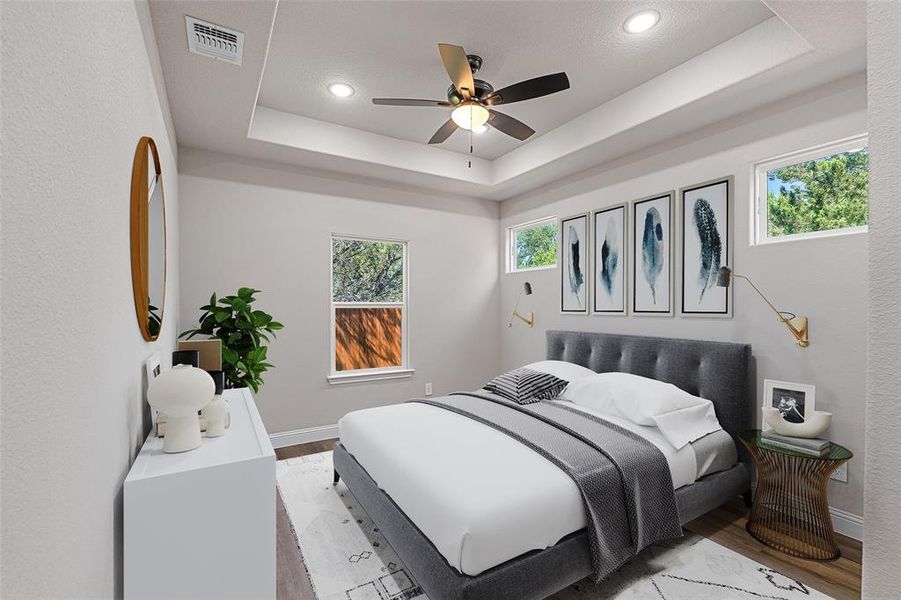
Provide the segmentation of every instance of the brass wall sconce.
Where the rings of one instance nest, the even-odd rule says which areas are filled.
[[[802,348],[807,348],[810,344],[808,337],[808,319],[804,316],[795,315],[794,313],[778,310],[765,296],[749,277],[731,272],[731,268],[724,266],[719,269],[717,279],[717,285],[721,287],[728,287],[734,278],[741,278],[747,281],[749,284],[766,303],[777,315],[780,321],[785,324],[795,339],[798,346]]]
[[[527,296],[532,294],[531,284],[529,282],[525,282],[522,289],[517,297],[509,320],[506,327],[511,328],[513,324],[513,318],[517,318],[524,322],[529,328],[533,327],[534,321],[533,313],[531,311],[525,317],[518,312],[518,305],[523,294],[527,295]]]

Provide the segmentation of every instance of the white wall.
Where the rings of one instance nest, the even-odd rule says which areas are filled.
[[[898,199],[901,186],[901,117],[898,112],[901,105],[901,3],[868,2],[868,88],[870,143],[872,154],[870,177],[869,318],[866,437],[866,485],[864,511],[866,527],[863,568],[863,597],[868,599],[901,598],[898,545],[901,533],[901,460],[899,394],[901,390],[901,240],[901,204]]]
[[[849,484],[830,482],[831,505],[860,516],[862,509],[863,454],[867,276],[866,271],[867,236],[863,234],[749,247],[753,162],[866,131],[866,94],[862,78],[858,77],[701,131],[664,149],[656,155],[638,156],[503,203],[499,234],[505,240],[506,227],[549,215],[565,217],[727,175],[735,176],[734,266],[738,272],[748,274],[780,307],[810,316],[811,347],[802,351],[767,307],[743,281],[735,287],[734,319],[586,316],[560,315],[558,269],[501,276],[501,319],[506,319],[514,297],[524,281],[530,281],[535,294],[524,299],[520,311],[535,310],[536,326],[530,330],[518,324],[501,332],[501,368],[512,368],[544,356],[544,332],[548,329],[567,329],[733,341],[752,344],[756,363],[757,398],[761,396],[765,378],[817,384],[816,408],[834,412],[834,425],[827,434],[856,453],[849,467]]]
[[[4,2],[2,8],[2,141],[3,147],[2,264],[2,579],[0,594],[3,598],[110,598],[121,594],[121,483],[143,438],[143,360],[156,349],[167,355],[174,343],[178,296],[177,224],[178,188],[175,151],[147,6],[128,2]],[[144,343],[134,313],[129,252],[129,199],[133,152],[142,134],[155,137],[161,156],[170,230],[168,306],[159,343]]]
[[[497,207],[495,203],[398,190],[347,177],[333,178],[319,172],[184,149],[180,152],[180,206],[182,291],[179,330],[193,326],[213,290],[223,296],[247,285],[261,290],[257,305],[285,324],[268,353],[276,367],[265,375],[265,384],[256,397],[266,426],[271,434],[334,423],[348,411],[402,401],[424,393],[424,382],[432,382],[435,394],[478,387],[497,372],[497,278],[498,274]],[[337,233],[409,240],[409,309],[411,365],[417,370],[411,379],[337,385],[326,383],[330,362],[330,233]]]

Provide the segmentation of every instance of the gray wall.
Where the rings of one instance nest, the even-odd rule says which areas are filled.
[[[863,496],[863,453],[867,275],[866,271],[867,235],[861,234],[750,247],[751,224],[752,164],[760,160],[866,131],[866,89],[859,77],[701,131],[654,155],[638,156],[503,203],[499,237],[505,239],[507,227],[551,214],[564,217],[727,175],[735,176],[734,264],[738,272],[748,274],[780,306],[809,316],[811,324],[811,348],[801,351],[770,310],[742,281],[735,288],[734,319],[586,316],[560,315],[558,269],[521,274],[501,274],[501,319],[506,319],[514,298],[523,281],[531,281],[535,293],[524,300],[520,310],[535,310],[536,328],[528,329],[519,324],[501,331],[501,368],[512,368],[543,356],[545,330],[556,328],[746,342],[752,344],[756,362],[757,398],[761,397],[764,378],[810,383],[817,385],[816,408],[834,412],[834,424],[827,434],[856,453],[849,467],[849,483],[830,482],[831,505],[860,516]]]
[[[865,523],[863,589],[863,598],[900,598],[898,542],[901,538],[901,462],[899,394],[901,387],[901,238],[901,204],[898,199],[901,186],[901,116],[901,3],[869,2],[868,7],[868,85],[870,142],[872,151],[870,183],[869,308],[869,330],[867,390]]]
[[[285,324],[268,355],[277,367],[265,376],[266,383],[257,396],[259,409],[270,434],[334,423],[348,411],[396,402],[424,393],[424,382],[432,382],[435,394],[478,387],[498,371],[497,203],[400,190],[349,177],[331,178],[324,173],[183,149],[180,156],[182,290],[179,328],[192,327],[213,290],[225,295],[243,285],[260,289],[258,304]],[[330,386],[326,379],[330,366],[330,233],[409,240],[409,293],[410,363],[417,370],[411,379]]]
[[[0,595],[4,598],[110,598],[121,594],[121,483],[142,440],[144,358],[156,350],[167,356],[174,343],[178,298],[177,222],[178,196],[175,150],[147,5],[127,3],[2,3],[3,114],[2,317],[2,580]],[[161,156],[170,232],[166,314],[160,340],[153,344],[143,342],[134,313],[129,252],[129,199],[133,152],[141,135],[154,136]]]

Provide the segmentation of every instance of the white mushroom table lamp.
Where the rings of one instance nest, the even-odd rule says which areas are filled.
[[[152,381],[148,390],[148,402],[153,408],[166,416],[166,429],[163,452],[174,453],[192,450],[200,446],[202,442],[198,411],[209,404],[215,393],[215,385],[211,376],[204,370],[186,365],[177,365],[168,371],[162,373]]]

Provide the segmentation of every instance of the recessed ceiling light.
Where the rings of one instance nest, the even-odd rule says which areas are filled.
[[[331,83],[328,87],[329,92],[333,95],[341,98],[352,96],[355,92],[354,88],[349,85],[345,83],[335,82],[337,83]]]
[[[637,13],[628,18],[624,24],[624,29],[629,33],[641,33],[647,31],[655,26],[659,22],[660,14],[654,10],[646,10]]]

